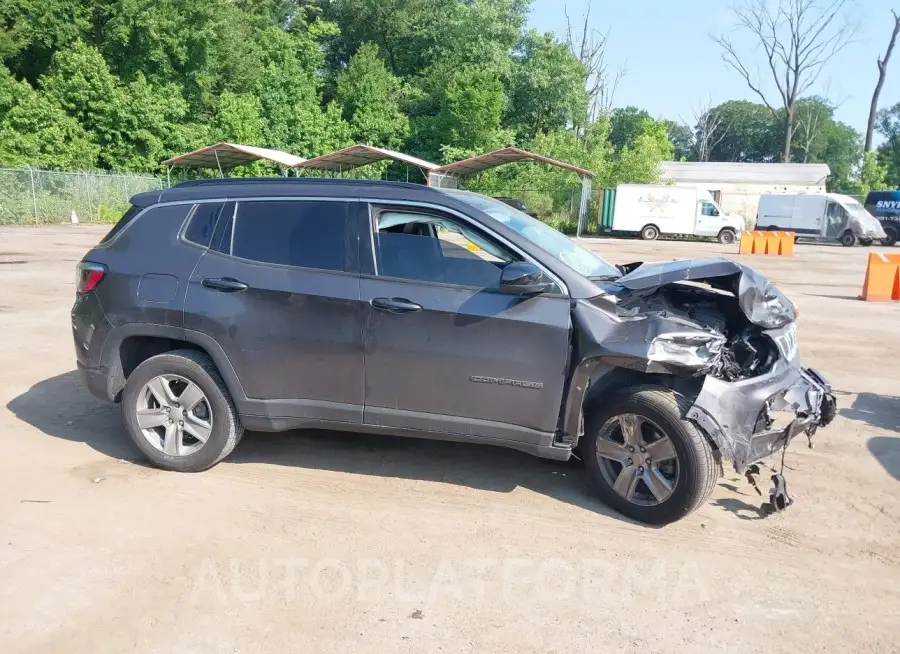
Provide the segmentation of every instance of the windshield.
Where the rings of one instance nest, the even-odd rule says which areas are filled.
[[[580,274],[589,278],[615,279],[621,276],[620,272],[613,266],[591,252],[579,246],[566,236],[538,220],[531,217],[500,201],[470,192],[455,190],[443,190],[448,193],[479,209],[521,235],[535,245]]]
[[[842,206],[847,210],[850,215],[864,224],[868,223],[874,220],[872,216],[860,203],[853,199],[848,197],[847,199],[842,199],[841,202]]]

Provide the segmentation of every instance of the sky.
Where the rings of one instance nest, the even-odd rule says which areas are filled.
[[[603,32],[610,31],[607,56],[612,68],[624,67],[627,71],[614,97],[614,106],[634,105],[648,110],[654,117],[693,123],[694,110],[711,100],[713,105],[732,99],[760,101],[741,76],[722,61],[720,48],[709,35],[715,33],[734,34],[733,0],[533,0],[529,24],[542,32],[551,31],[564,38],[566,27],[565,11],[579,25],[590,5],[592,26]],[[826,66],[818,83],[811,91],[826,94],[839,106],[835,117],[864,133],[872,94],[877,78],[876,59],[886,48],[893,27],[892,8],[900,12],[900,0],[849,0],[850,17],[858,26],[853,41]],[[891,61],[879,104],[882,109],[900,101],[900,47],[898,43]],[[754,51],[752,42],[746,42],[745,50],[754,65],[767,66],[761,52]],[[764,90],[775,91],[769,78],[763,76]]]

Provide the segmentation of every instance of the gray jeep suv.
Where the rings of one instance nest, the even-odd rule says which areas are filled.
[[[176,471],[200,471],[215,465],[236,447],[244,430],[277,431],[304,427],[395,434],[505,446],[561,462],[578,453],[598,494],[618,511],[640,521],[659,524],[677,520],[704,503],[715,484],[724,458],[740,472],[758,472],[757,462],[834,418],[834,398],[822,376],[800,367],[795,339],[795,308],[775,287],[749,268],[725,259],[613,266],[544,224],[493,198],[408,184],[314,179],[232,179],[199,181],[134,196],[128,213],[77,266],[77,294],[71,317],[79,369],[87,387],[98,397],[121,403],[128,434],[154,465]],[[780,475],[773,476],[772,504],[787,504]]]

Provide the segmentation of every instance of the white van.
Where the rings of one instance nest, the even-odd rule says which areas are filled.
[[[769,231],[773,230],[792,231],[801,236],[825,240],[836,240],[849,247],[857,244],[870,245],[874,242],[886,238],[886,234],[878,221],[858,202],[850,196],[832,193],[787,195],[777,194],[761,196],[757,217],[757,229]]]
[[[724,214],[707,191],[696,188],[664,185],[619,185],[616,190],[614,214],[611,227],[613,232],[626,232],[639,233],[644,240],[652,240],[662,234],[716,237],[721,244],[732,244],[744,229],[744,218],[735,214]]]

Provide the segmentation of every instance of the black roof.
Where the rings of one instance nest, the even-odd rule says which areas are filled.
[[[185,181],[171,188],[137,194],[131,198],[131,203],[137,206],[148,206],[154,203],[218,198],[286,196],[327,196],[350,198],[358,196],[386,199],[417,200],[434,200],[436,196],[447,197],[437,189],[414,183],[350,179],[271,177],[267,178],[221,178]]]

